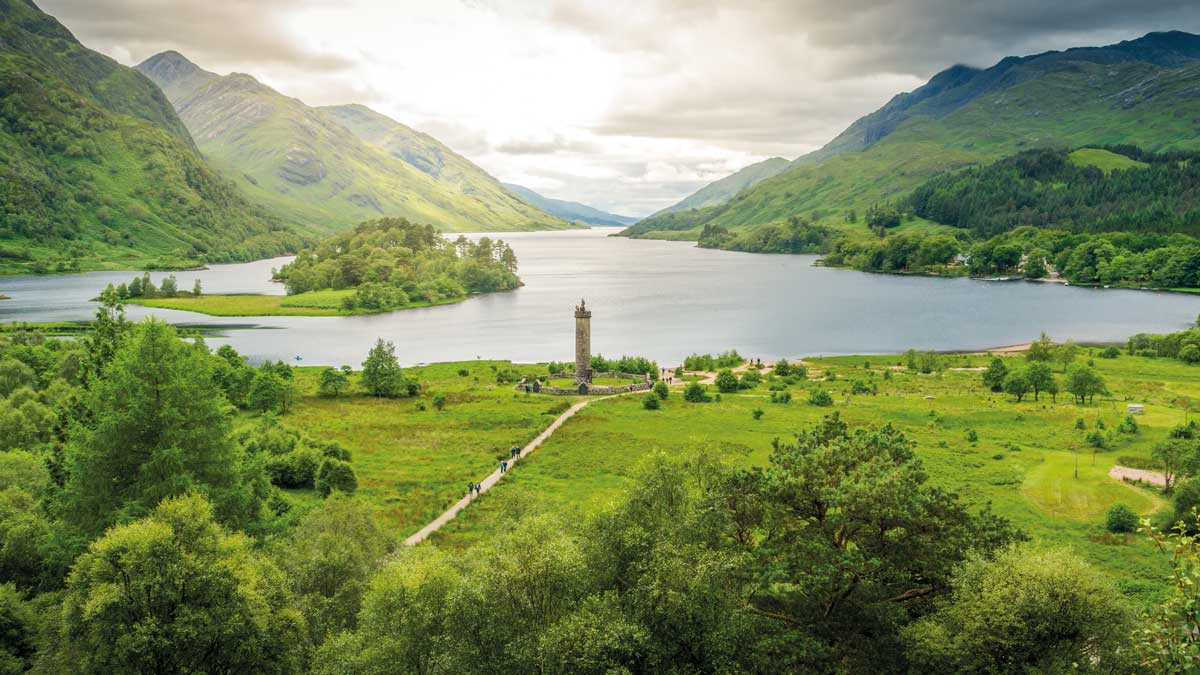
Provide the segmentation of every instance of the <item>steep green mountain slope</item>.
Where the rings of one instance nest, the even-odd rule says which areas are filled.
[[[55,271],[104,268],[193,265],[199,262],[246,259],[296,250],[301,239],[246,198],[205,164],[175,112],[154,84],[138,73],[80,45],[67,29],[27,0],[0,0],[0,272]]]
[[[433,139],[359,106],[320,109],[283,95],[250,76],[238,73],[222,76],[202,70],[176,52],[166,52],[150,58],[136,67],[162,87],[204,154],[230,178],[238,181],[249,194],[285,217],[315,229],[335,229],[380,216],[398,216],[446,230],[471,231],[505,231],[567,227],[566,223],[518,200],[484,172]]]
[[[743,190],[788,169],[791,164],[787,159],[775,157],[745,167],[731,175],[709,184],[678,203],[660,211],[656,215],[723,204]]]
[[[706,210],[675,213],[644,221],[627,231],[630,235],[696,237],[706,223],[742,231],[797,215],[850,230],[863,229],[863,223],[850,224],[849,211],[861,213],[871,204],[899,199],[927,178],[947,170],[999,158],[1029,147],[1132,143],[1151,150],[1200,148],[1200,36],[1174,32],[1152,33],[1140,39],[1100,48],[1081,48],[1020,58],[1010,57],[983,71],[959,65],[944,71],[918,90],[897,96],[881,109],[859,120],[822,149],[793,161],[791,168],[740,193],[729,202]]]
[[[548,198],[528,188],[519,185],[504,183],[505,188],[526,202],[538,208],[568,221],[581,223],[593,226],[610,227],[621,227],[631,225],[638,222],[638,218],[609,213],[577,202]]]

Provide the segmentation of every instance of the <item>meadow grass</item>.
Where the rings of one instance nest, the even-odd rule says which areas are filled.
[[[379,517],[401,535],[411,534],[467,493],[467,482],[477,482],[493,471],[514,446],[524,446],[550,424],[576,397],[527,395],[508,384],[496,383],[497,370],[514,369],[519,373],[545,372],[545,366],[516,366],[506,361],[475,361],[406,368],[405,377],[421,383],[421,394],[412,398],[380,399],[362,393],[355,374],[350,394],[333,400],[316,396],[320,368],[297,368],[297,385],[301,394],[294,410],[283,418],[285,424],[317,438],[337,441],[351,450],[361,494],[378,509]],[[445,394],[445,408],[438,412],[431,401],[436,393]]]
[[[466,296],[451,298],[436,302],[418,301],[396,308],[381,310],[360,309],[344,310],[341,304],[343,299],[353,295],[355,289],[326,289],[291,295],[222,294],[194,296],[189,295],[169,298],[130,298],[129,303],[151,307],[195,312],[215,316],[337,316],[378,313],[461,302]]]
[[[1190,414],[1185,408],[1200,399],[1200,369],[1173,360],[1123,356],[1111,361],[1084,354],[1105,377],[1112,395],[1089,405],[1075,405],[1067,394],[1016,403],[983,387],[979,370],[992,358],[986,355],[946,355],[942,374],[909,373],[900,356],[852,356],[806,359],[809,375],[835,374],[833,381],[800,381],[786,387],[793,397],[789,404],[771,403],[769,383],[706,403],[686,403],[677,385],[659,411],[644,410],[640,394],[597,400],[576,415],[504,480],[432,538],[440,547],[467,548],[530,514],[551,513],[575,523],[608,506],[622,491],[644,457],[655,452],[685,460],[704,453],[734,467],[768,466],[773,438],[785,439],[836,411],[852,426],[893,424],[909,436],[931,484],[956,493],[975,510],[989,505],[1043,545],[1069,547],[1111,575],[1122,589],[1142,604],[1156,601],[1165,587],[1166,561],[1139,535],[1111,535],[1104,530],[1104,514],[1112,504],[1123,502],[1145,517],[1165,513],[1171,506],[1156,490],[1115,481],[1107,473],[1121,456],[1148,464],[1152,446]],[[350,394],[333,400],[315,395],[320,368],[296,369],[300,399],[283,423],[316,437],[337,441],[351,449],[362,495],[398,537],[413,533],[464,495],[467,482],[482,480],[515,445],[524,446],[578,398],[528,394],[496,381],[497,372],[545,373],[544,365],[515,365],[505,361],[473,361],[408,368],[405,374],[423,385],[418,397],[390,400],[371,398],[360,390],[356,374]],[[1136,434],[1118,433],[1128,401],[1146,405]],[[808,391],[815,386],[833,392],[833,407],[809,406]],[[1095,451],[1085,440],[1100,421],[1105,426],[1107,448]],[[878,394],[850,395],[854,380],[877,386]],[[436,411],[431,401],[438,392],[446,396],[445,410]],[[292,491],[294,500],[313,501],[312,491]],[[1011,366],[1022,364],[1022,355],[1006,356]]]
[[[1070,153],[1068,157],[1072,163],[1081,166],[1093,166],[1107,173],[1116,170],[1121,170],[1135,168],[1147,168],[1148,164],[1130,158],[1110,151],[1096,148],[1081,148]]]
[[[643,457],[656,451],[682,460],[704,453],[737,467],[767,466],[773,438],[785,439],[835,411],[852,426],[894,424],[912,439],[931,483],[955,493],[974,508],[991,507],[1041,543],[1071,548],[1113,576],[1121,588],[1142,603],[1153,602],[1164,587],[1165,562],[1141,536],[1108,535],[1103,524],[1105,511],[1116,502],[1126,503],[1143,517],[1164,512],[1170,504],[1154,490],[1122,483],[1107,476],[1119,455],[1148,459],[1152,445],[1185,418],[1183,399],[1200,397],[1200,370],[1173,361],[1126,357],[1115,360],[1094,359],[1114,395],[1092,405],[1076,406],[1068,395],[1018,403],[983,388],[978,370],[947,370],[941,375],[920,375],[899,369],[886,381],[882,372],[897,365],[897,356],[809,359],[809,372],[837,372],[836,381],[790,385],[793,398],[789,404],[771,403],[766,384],[704,404],[685,403],[677,387],[659,411],[644,410],[638,395],[598,401],[584,409],[497,486],[433,538],[440,547],[466,548],[532,513],[553,513],[575,522],[616,499]],[[1135,435],[1115,431],[1125,414],[1125,400],[1146,404]],[[1109,448],[1093,452],[1084,436],[1102,420],[1109,436]],[[818,407],[807,404],[807,390],[815,385],[834,392],[834,407]],[[987,363],[989,356],[947,356],[952,368],[977,368]],[[878,395],[849,395],[853,379],[877,384]],[[1086,430],[1075,429],[1075,420],[1083,417]],[[754,409],[765,411],[760,420],[753,419]],[[970,429],[978,440],[967,441]]]

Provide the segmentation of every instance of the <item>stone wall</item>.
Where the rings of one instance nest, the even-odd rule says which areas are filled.
[[[594,373],[594,377],[632,380],[631,384],[612,386],[602,386],[587,384],[586,395],[608,395],[651,390],[654,383],[643,375],[613,372]],[[537,393],[553,395],[580,395],[579,387],[568,388],[544,386],[539,387]],[[559,373],[550,375],[548,379],[572,378],[574,374]],[[523,381],[516,386],[523,391],[526,383],[523,379]]]

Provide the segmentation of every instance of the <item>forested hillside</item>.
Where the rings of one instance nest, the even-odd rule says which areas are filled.
[[[163,52],[136,66],[164,90],[205,155],[246,193],[289,220],[311,230],[327,232],[373,218],[402,217],[450,231],[503,231],[566,228],[568,223],[527,204],[504,189],[495,179],[439,142],[362,106],[310,107],[300,100],[284,95],[247,74],[235,73],[223,76],[203,70],[176,52]]]
[[[1023,225],[1092,232],[1183,233],[1200,235],[1200,152],[1151,153],[1132,146],[1106,149],[1092,148],[1071,152],[1065,149],[1029,150],[991,164],[937,177],[916,188],[903,204],[917,216],[948,225],[969,229],[980,236],[990,236]],[[1106,171],[1093,162],[1104,161],[1114,167]]]
[[[297,250],[302,239],[261,208],[250,204],[241,193],[206,165],[174,111],[158,89],[142,75],[80,45],[66,29],[27,0],[0,0],[0,272],[61,271],[115,267],[185,266],[210,261],[244,260]]]
[[[822,149],[793,161],[792,167],[741,192],[726,203],[688,214],[675,213],[649,218],[628,231],[633,236],[660,236],[673,230],[695,240],[706,223],[734,230],[748,230],[797,215],[851,231],[864,229],[849,217],[851,210],[861,215],[870,205],[901,199],[922,182],[944,171],[996,159],[1033,147],[1075,147],[1088,144],[1135,144],[1150,151],[1200,149],[1196,112],[1200,96],[1200,37],[1185,33],[1151,33],[1139,39],[1108,46],[1007,58],[985,70],[958,65],[940,73],[918,90],[899,95],[879,110],[860,119]]]

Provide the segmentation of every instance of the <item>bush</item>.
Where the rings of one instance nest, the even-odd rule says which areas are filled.
[[[966,440],[970,443],[976,443],[978,440],[978,436],[977,432],[973,429],[968,429],[966,436]]]
[[[1127,415],[1120,423],[1117,429],[1119,433],[1128,434],[1136,434],[1139,429],[1136,419],[1131,415]]]
[[[752,389],[758,386],[762,381],[761,373],[757,370],[752,369],[747,371],[741,376],[739,384],[739,389]]]
[[[643,397],[642,404],[643,408],[647,410],[658,410],[661,405],[661,400],[659,396],[654,393],[648,393]]]
[[[852,382],[851,393],[855,395],[874,395],[877,390],[864,382],[856,380]]]
[[[1098,449],[1102,449],[1106,448],[1107,440],[1102,430],[1098,429],[1095,429],[1087,434],[1086,439],[1087,443],[1092,447]]]
[[[754,420],[760,420],[764,414],[764,412],[761,408],[757,408],[751,412]]]
[[[309,488],[314,487],[317,471],[323,460],[322,451],[305,446],[301,446],[295,450],[282,455],[273,455],[266,461],[266,468],[272,484],[282,488]]]
[[[1106,527],[1109,532],[1118,533],[1124,533],[1133,532],[1137,529],[1139,520],[1137,514],[1129,507],[1122,503],[1116,503],[1109,508],[1106,514]]]
[[[654,384],[653,391],[658,398],[665,401],[669,395],[669,388],[665,382],[659,380]]]
[[[790,392],[786,391],[781,391],[779,392],[772,392],[770,399],[771,403],[786,404],[790,403],[792,396]]]
[[[446,402],[446,397],[444,393],[438,392],[433,395],[431,401],[433,406],[436,410],[441,411],[444,409]]]
[[[819,388],[815,388],[810,391],[809,404],[815,406],[824,407],[833,406],[833,400],[829,392]]]
[[[730,369],[723,369],[717,375],[715,379],[715,383],[718,389],[722,393],[732,393],[737,392],[739,388],[739,384],[737,376]]]
[[[773,373],[781,377],[786,377],[792,373],[792,365],[785,359],[780,359],[775,365],[773,369]]]
[[[1086,423],[1084,418],[1080,417],[1075,421],[1074,428],[1078,430],[1082,430],[1086,429]]]
[[[1110,359],[1115,359],[1119,357],[1121,353],[1120,349],[1114,346],[1109,346],[1100,352],[1099,355],[1101,358]]]
[[[344,461],[332,458],[325,458],[321,464],[315,482],[315,486],[319,494],[323,497],[328,497],[334,490],[352,494],[357,489],[357,481],[354,471],[350,464]]]
[[[706,388],[698,382],[691,382],[686,386],[684,393],[684,399],[689,402],[698,403],[706,402],[710,400],[706,392]]]

